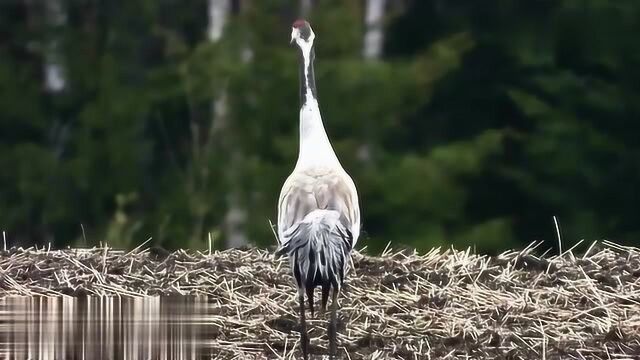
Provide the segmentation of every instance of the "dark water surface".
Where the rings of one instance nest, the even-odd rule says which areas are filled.
[[[211,327],[206,321],[214,306],[208,306],[206,297],[67,297],[9,297],[0,299],[0,359],[187,359],[215,358],[211,355],[211,348],[207,346]]]

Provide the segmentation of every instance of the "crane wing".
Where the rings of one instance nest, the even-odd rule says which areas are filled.
[[[295,171],[287,178],[281,192],[278,207],[278,233],[281,246],[287,243],[289,239],[285,234],[288,229],[305,218],[310,213],[315,210],[334,210],[340,214],[339,221],[343,227],[351,232],[352,248],[358,240],[360,226],[360,214],[357,193],[352,180],[346,172],[333,170],[323,172],[302,170]]]

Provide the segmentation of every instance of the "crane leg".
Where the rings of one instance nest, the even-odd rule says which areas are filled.
[[[305,312],[304,298],[304,294],[301,293],[299,296],[300,314],[300,340],[303,357],[306,360],[308,359],[308,341],[309,343],[306,325]]]
[[[313,319],[314,315],[314,288],[312,287],[310,287],[306,289],[306,291],[308,300],[308,304],[310,311],[311,316]]]
[[[326,311],[326,307],[327,305],[330,288],[330,283],[323,283],[322,286],[321,305],[321,312],[323,315]]]
[[[337,302],[338,292],[334,287],[332,294],[332,298],[330,319],[328,331],[329,343],[330,358],[334,360],[337,352],[337,306],[338,306]]]

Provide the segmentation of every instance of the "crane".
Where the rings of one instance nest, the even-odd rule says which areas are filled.
[[[330,356],[335,357],[337,350],[336,315],[339,295],[348,268],[350,255],[360,235],[360,213],[357,190],[352,179],[342,167],[332,147],[324,127],[318,103],[314,72],[315,51],[314,46],[315,35],[308,21],[297,20],[292,24],[291,43],[297,45],[299,57],[300,102],[299,119],[299,152],[295,167],[284,183],[278,200],[278,238],[279,244],[276,254],[286,254],[297,286],[300,316],[300,340],[304,359],[308,359],[308,339],[305,314],[305,293],[312,318],[314,309],[314,288],[321,286],[321,310],[325,313],[330,292],[332,296],[328,332]]]

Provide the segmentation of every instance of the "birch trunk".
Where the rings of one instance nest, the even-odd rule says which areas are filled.
[[[225,170],[226,182],[228,186],[228,191],[226,195],[226,212],[223,222],[223,232],[226,239],[226,247],[231,248],[240,247],[248,244],[248,238],[246,232],[246,227],[248,212],[243,203],[241,183],[239,179],[241,174],[242,152],[240,146],[226,141],[230,129],[229,124],[228,95],[226,89],[221,88],[217,97],[212,102],[212,111],[211,136],[209,140],[215,142],[220,145],[221,152],[229,155],[228,165]],[[209,24],[208,29],[208,37],[210,41],[215,43],[222,38],[225,26],[231,12],[232,4],[230,0],[209,0],[208,5]]]
[[[208,0],[208,19],[209,19],[207,32],[209,40],[214,43],[218,41],[222,38],[224,28],[228,19],[231,7],[231,0]]]
[[[45,19],[47,26],[51,31],[45,44],[44,55],[44,85],[46,90],[53,93],[57,93],[64,90],[67,84],[60,47],[60,40],[58,33],[62,27],[66,24],[67,18],[65,10],[63,6],[62,0],[49,0],[43,2]]]
[[[300,5],[300,14],[302,18],[306,18],[310,13],[312,8],[312,0],[301,0]]]
[[[365,31],[363,41],[362,55],[365,61],[376,61],[380,59],[384,42],[383,23],[386,1],[384,0],[367,0],[365,12]],[[369,123],[364,131],[365,141],[359,148],[357,154],[358,158],[363,162],[370,165],[373,161],[372,156],[372,151],[375,131],[371,127],[375,125]]]
[[[386,0],[367,0],[366,3],[365,26],[366,30],[365,31],[363,45],[363,58],[369,60],[376,60],[380,58],[384,41],[383,22]]]
[[[54,96],[66,90],[67,86],[67,77],[62,49],[63,40],[61,33],[67,23],[67,12],[64,5],[64,0],[50,0],[41,3],[42,5],[43,18],[46,30],[43,45],[43,85],[46,92]],[[65,146],[68,140],[70,131],[70,125],[60,118],[54,109],[51,113],[51,120],[48,135],[52,151],[56,158],[60,159],[64,151]],[[37,1],[30,4],[37,5]]]

